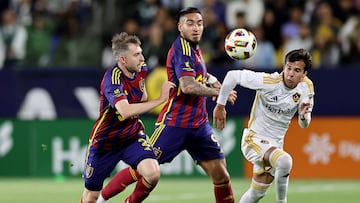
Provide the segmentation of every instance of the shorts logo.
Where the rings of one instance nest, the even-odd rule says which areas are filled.
[[[155,148],[154,146],[153,150],[156,157],[158,159],[161,157],[162,153],[162,152],[159,148]]]
[[[86,178],[90,178],[93,174],[94,168],[92,166],[88,165],[86,165],[85,174]]]

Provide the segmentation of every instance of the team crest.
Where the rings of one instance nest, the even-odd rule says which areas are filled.
[[[159,148],[155,148],[154,146],[153,150],[156,157],[158,159],[161,157],[162,153],[162,152]]]
[[[87,165],[85,170],[85,174],[86,178],[90,178],[93,174],[94,168],[92,166],[88,165]]]
[[[146,80],[142,79],[139,81],[139,86],[141,91],[144,92],[145,86],[145,81]]]
[[[295,103],[298,103],[300,99],[300,96],[302,96],[298,93],[294,93],[296,94],[292,95],[292,98]]]
[[[121,93],[119,89],[115,89],[113,92],[115,97],[120,97],[121,95]]]

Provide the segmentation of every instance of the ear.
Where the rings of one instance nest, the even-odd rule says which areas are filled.
[[[121,55],[118,56],[118,61],[122,63],[125,63],[126,61],[125,56]]]
[[[304,73],[302,77],[303,78],[305,78],[307,75],[308,71],[304,71]]]
[[[182,23],[181,25],[180,21],[177,25],[178,31],[181,32]]]

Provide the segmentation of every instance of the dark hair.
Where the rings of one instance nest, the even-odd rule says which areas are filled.
[[[291,51],[286,54],[285,59],[285,63],[288,62],[303,61],[305,64],[304,71],[308,71],[312,66],[312,57],[308,51],[302,48],[298,49],[296,49]]]
[[[201,14],[201,12],[198,8],[192,7],[188,7],[186,8],[185,8],[179,11],[177,16],[177,20],[179,23],[180,18],[185,15],[188,14],[193,13],[197,13]]]

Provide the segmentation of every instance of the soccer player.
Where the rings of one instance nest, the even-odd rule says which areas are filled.
[[[287,203],[287,192],[290,172],[292,167],[292,157],[287,152],[283,150],[284,137],[291,121],[295,114],[298,113],[298,124],[304,129],[310,125],[313,103],[314,89],[312,81],[306,76],[312,65],[312,61],[310,53],[303,49],[297,49],[287,53],[285,57],[285,63],[281,73],[276,72],[271,74],[260,72],[255,72],[248,70],[233,70],[228,72],[225,77],[213,113],[215,127],[222,129],[225,127],[226,119],[226,111],[225,107],[228,96],[236,85],[240,85],[257,91],[252,108],[248,127],[244,129],[242,139],[241,147],[244,157],[253,164],[253,174],[251,186],[242,196],[239,203],[255,203],[265,196],[267,189],[275,179],[276,203]]]
[[[176,85],[177,89],[171,90],[170,97],[164,106],[158,117],[155,125],[155,129],[149,141],[153,146],[157,158],[160,164],[170,162],[181,152],[185,150],[190,154],[196,163],[200,165],[212,180],[214,187],[215,203],[233,203],[234,199],[229,174],[226,167],[226,163],[223,151],[210,126],[206,109],[206,101],[207,97],[213,97],[218,95],[221,84],[215,77],[208,74],[199,44],[204,28],[202,15],[197,8],[190,7],[180,11],[178,17],[178,29],[180,34],[173,43],[169,51],[166,64],[168,79]],[[130,168],[126,168],[114,176],[108,184],[102,191],[98,203],[101,203],[125,189],[125,187],[140,178],[136,172]],[[228,97],[229,102],[233,104],[236,99],[236,92],[232,90]]]
[[[174,84],[168,81],[163,84],[160,97],[151,101],[147,101],[147,95],[145,85],[145,78],[147,73],[147,69],[142,52],[141,43],[138,37],[123,32],[112,37],[112,48],[113,54],[117,62],[113,67],[108,69],[103,77],[100,88],[100,114],[93,127],[89,140],[89,145],[85,162],[84,175],[85,188],[80,202],[87,203],[92,203],[96,202],[104,181],[110,174],[120,160],[122,160],[133,168],[137,169],[138,173],[142,176],[137,183],[136,188],[137,193],[134,193],[127,198],[131,202],[140,202],[147,197],[150,192],[156,185],[160,176],[160,169],[151,145],[147,142],[147,138],[144,132],[144,127],[138,115],[144,113],[168,100],[170,89],[174,87]]]

